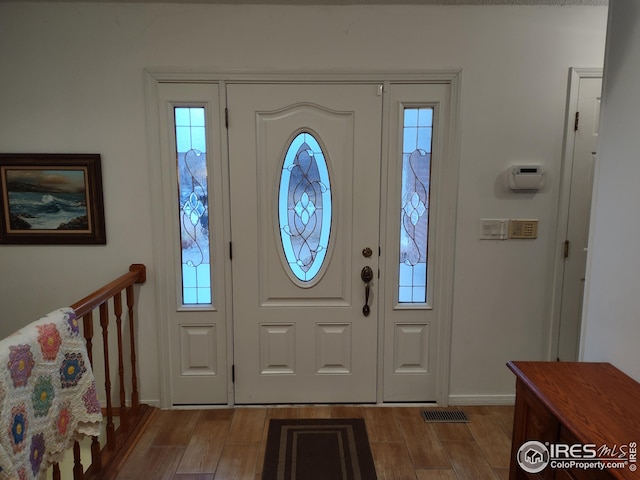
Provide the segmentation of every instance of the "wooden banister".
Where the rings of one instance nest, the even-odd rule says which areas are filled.
[[[112,297],[126,288],[126,287],[135,283],[144,283],[146,280],[146,267],[142,264],[132,264],[129,268],[129,272],[116,279],[97,290],[71,306],[76,313],[76,317],[82,317]]]
[[[70,306],[75,312],[79,322],[82,318],[83,329],[89,360],[95,372],[98,367],[93,350],[94,344],[94,311],[98,311],[98,325],[101,330],[103,355],[101,367],[105,375],[103,389],[96,385],[106,402],[103,412],[106,416],[106,426],[107,440],[105,446],[101,446],[98,437],[92,437],[91,450],[91,465],[85,470],[81,464],[79,443],[75,443],[73,449],[74,464],[73,473],[74,480],[87,480],[113,478],[138,436],[142,426],[148,421],[152,410],[148,405],[140,405],[138,395],[136,355],[135,349],[134,304],[133,285],[146,282],[146,267],[142,264],[131,264],[128,272]],[[112,407],[109,348],[110,311],[112,311],[116,321],[111,327],[117,330],[117,344],[112,347],[117,348],[118,362],[119,396],[120,403],[118,408]],[[123,330],[122,323],[123,305],[123,290],[126,295],[126,305],[129,323],[128,333],[130,337],[130,362],[125,362],[123,356]],[[127,365],[131,367],[130,407],[126,406],[125,369]],[[112,416],[120,416],[120,425],[116,430]],[[61,477],[57,464],[53,472],[54,479]],[[112,304],[111,310],[108,303]]]

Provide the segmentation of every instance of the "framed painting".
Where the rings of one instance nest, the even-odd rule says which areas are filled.
[[[0,154],[0,244],[106,244],[100,154]]]

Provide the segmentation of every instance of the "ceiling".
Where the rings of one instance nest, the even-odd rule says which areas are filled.
[[[177,3],[192,4],[196,3],[203,4],[231,4],[246,5],[250,4],[275,5],[541,5],[564,6],[576,5],[583,6],[605,6],[609,4],[609,0],[44,0],[50,2],[95,3]],[[0,0],[0,3],[7,3],[13,0]],[[21,0],[25,1],[43,1],[41,0]]]

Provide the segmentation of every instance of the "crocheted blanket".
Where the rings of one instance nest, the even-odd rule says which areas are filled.
[[[102,418],[101,407],[97,397],[94,378],[87,354],[85,341],[80,332],[75,313],[72,308],[63,308],[50,313],[12,335],[0,341],[0,479],[33,480],[45,478],[47,467],[54,463],[61,461],[65,451],[85,435],[99,436]]]

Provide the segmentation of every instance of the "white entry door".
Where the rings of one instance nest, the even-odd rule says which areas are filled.
[[[227,85],[229,157],[231,204],[235,389],[235,403],[376,402],[378,316],[377,297],[382,97],[376,84],[249,84]],[[367,283],[361,278],[368,266],[373,276]]]

